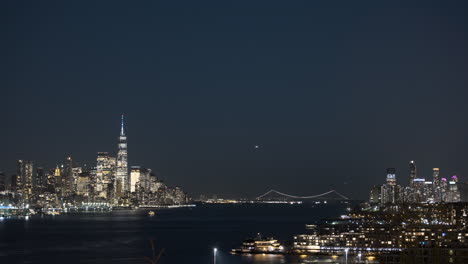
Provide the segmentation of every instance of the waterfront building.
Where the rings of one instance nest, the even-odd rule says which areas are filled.
[[[150,173],[150,192],[152,192],[154,193],[158,191],[162,188],[166,188],[166,186],[162,181],[158,179],[154,173]]]
[[[188,203],[189,201],[187,194],[179,187],[177,186],[171,190],[173,190],[173,199],[172,203],[175,204],[180,205]]]
[[[23,160],[18,160],[17,163],[17,172],[15,180],[16,189],[17,193],[21,196],[23,191],[24,175],[24,164]]]
[[[22,171],[23,173],[22,177],[24,180],[22,191],[23,199],[24,203],[30,203],[32,198],[33,192],[33,163],[30,161],[25,161],[22,163],[24,167]]]
[[[316,252],[342,252],[346,248],[353,252],[381,253],[388,252],[398,254],[407,250],[427,248],[428,250],[441,248],[457,250],[465,250],[468,243],[468,232],[466,232],[467,222],[468,204],[447,204],[393,205],[385,207],[378,211],[357,209],[339,219],[333,219],[323,220],[316,225],[306,225],[307,233],[294,236],[293,252],[300,254]]]
[[[97,156],[96,177],[96,186],[95,193],[96,191],[96,196],[105,199],[111,199],[111,188],[115,177],[116,159],[112,157],[110,157],[108,152],[98,152]]]
[[[90,173],[88,172],[80,172],[77,178],[76,190],[76,194],[85,197],[89,197],[90,195],[90,185],[91,187],[90,180]]]

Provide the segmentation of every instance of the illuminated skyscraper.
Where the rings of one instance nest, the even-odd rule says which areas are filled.
[[[396,182],[396,169],[394,168],[388,168],[386,172],[386,184],[381,185],[380,187],[380,191],[376,192],[378,191],[373,190],[371,197],[378,193],[380,194],[379,203],[383,206],[384,206],[388,204],[395,204],[399,202],[401,198],[401,186],[397,185]],[[374,198],[371,198],[371,200],[376,200],[375,196]]]
[[[67,197],[73,193],[73,160],[71,156],[70,155],[67,159],[66,169],[64,177],[64,191]]]
[[[72,170],[72,176],[71,189],[70,189],[72,193],[76,192],[77,185],[79,177],[79,175],[83,173],[83,167],[79,166],[80,167],[73,167]]]
[[[387,178],[386,176],[387,185],[391,185],[392,186],[396,185],[396,169],[394,168],[387,168]]]
[[[441,178],[440,185],[441,200],[442,202],[446,202],[447,199],[446,195],[447,191],[447,187],[448,183],[446,178]]]
[[[433,168],[433,188],[434,202],[441,202],[441,196],[440,183],[439,172],[439,168]]]
[[[461,198],[460,192],[458,189],[458,184],[457,186],[458,181],[458,177],[455,175],[451,177],[451,179],[448,184],[448,189],[446,197],[446,202],[460,202]]]
[[[141,167],[139,166],[133,166],[131,167],[130,182],[130,192],[136,192],[137,186],[138,181],[139,183],[141,172]]]
[[[434,190],[433,186],[433,182],[429,181],[425,181],[424,185],[423,200],[425,202],[430,203],[434,202],[434,196],[433,194]]]
[[[31,201],[33,190],[33,163],[30,161],[24,161],[24,166],[23,170],[24,176],[23,175],[24,180],[23,189],[23,199],[25,203],[29,203]]]
[[[121,197],[125,192],[130,191],[129,184],[130,186],[128,169],[127,152],[127,140],[126,136],[124,132],[124,117],[122,114],[121,119],[121,130],[119,138],[116,169],[116,175],[114,187],[115,193],[116,198]]]
[[[57,165],[54,171],[54,178],[55,188],[61,188],[61,171],[58,165]]]
[[[96,196],[106,199],[110,199],[110,189],[114,176],[116,162],[115,158],[109,156],[108,152],[98,152],[97,155],[96,179],[96,183],[95,192]]]
[[[19,192],[17,193],[22,193],[22,191],[24,180],[24,164],[23,160],[18,160],[17,163],[17,169],[16,186],[16,190]]]
[[[76,187],[76,194],[81,195],[85,197],[89,197],[90,195],[90,180],[89,173],[87,172],[81,172],[83,173],[79,173],[77,180]]]
[[[410,187],[413,187],[414,185],[414,181],[417,177],[417,170],[415,162],[412,159],[409,164],[409,173],[410,183]]]
[[[412,190],[411,202],[415,203],[419,203],[427,201],[426,200],[424,193],[425,193],[425,179],[421,178],[416,178],[415,180],[414,178]]]
[[[41,193],[42,189],[44,185],[44,169],[42,167],[38,167],[36,170],[35,188],[35,192],[38,194]]]

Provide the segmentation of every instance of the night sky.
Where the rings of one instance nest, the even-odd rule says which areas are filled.
[[[415,159],[421,177],[431,177],[432,167],[441,167],[441,177],[457,173],[462,180],[468,180],[468,65],[468,5],[464,1],[416,2],[403,4],[398,1],[188,1],[0,1],[1,60],[0,82],[1,92],[0,167],[9,172],[14,171],[16,159],[32,160],[47,167],[53,166],[70,155],[79,163],[94,164],[98,150],[116,153],[121,112],[126,115],[130,164],[153,168],[169,185],[178,185],[196,197],[201,193],[215,193],[226,196],[257,196],[272,188],[295,195],[313,195],[333,188],[350,197],[365,199],[371,185],[384,183],[386,167],[396,167],[398,183],[408,184],[408,160]]]

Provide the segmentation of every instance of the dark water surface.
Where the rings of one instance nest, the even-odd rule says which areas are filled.
[[[344,212],[344,207],[339,205],[331,205],[316,207],[310,205],[253,204],[249,205],[202,205],[192,208],[162,209],[156,210],[156,216],[150,218],[146,213],[150,210],[118,211],[103,213],[89,213],[42,217],[33,217],[28,220],[0,220],[0,263],[45,263],[49,264],[102,263],[130,263],[146,263],[142,257],[152,255],[149,241],[154,238],[157,248],[166,248],[160,263],[165,264],[174,263],[213,263],[213,247],[219,248],[216,264],[255,263],[308,263],[313,261],[296,257],[272,256],[239,256],[229,254],[230,248],[237,247],[245,238],[254,236],[258,232],[276,237],[283,243],[292,243],[293,234],[305,233],[305,224],[327,217],[336,217]]]

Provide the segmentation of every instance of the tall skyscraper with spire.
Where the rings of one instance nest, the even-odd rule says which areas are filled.
[[[121,197],[125,192],[129,191],[129,181],[127,149],[127,139],[124,130],[124,116],[122,113],[121,118],[121,130],[119,138],[117,157],[116,175],[115,180],[114,186],[115,194],[115,198]]]

